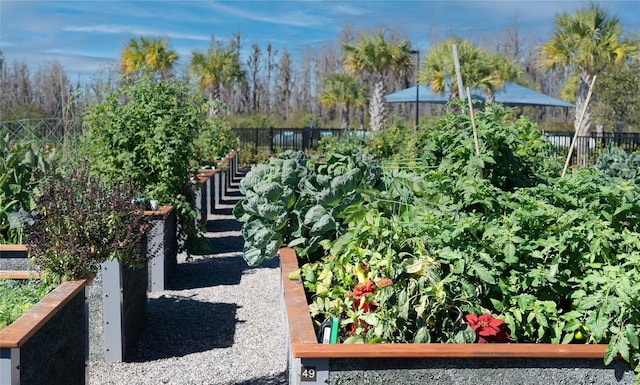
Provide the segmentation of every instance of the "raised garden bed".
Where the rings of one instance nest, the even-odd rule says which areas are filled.
[[[634,384],[635,376],[628,364],[621,360],[615,360],[609,367],[602,364],[607,345],[563,344],[535,344],[521,343],[499,344],[395,344],[319,344],[310,314],[304,288],[300,281],[288,279],[298,268],[298,261],[294,249],[281,247],[280,252],[283,293],[288,345],[289,384],[362,384],[366,383],[411,385],[416,384],[444,384],[449,385],[488,382],[492,384],[534,384],[546,385],[553,383],[590,384]]]
[[[159,210],[144,212],[151,217],[153,228],[144,246],[146,254],[149,249],[154,255],[152,261],[137,269],[130,268],[116,261],[110,261],[103,264],[101,270],[87,288],[89,333],[88,352],[89,359],[116,362],[125,361],[136,344],[146,320],[147,310],[147,290],[164,290],[166,283],[175,272],[177,265],[176,213],[174,206],[163,206]],[[3,270],[35,270],[28,257],[26,245],[0,245],[0,260]],[[86,335],[86,326],[82,327]],[[150,281],[149,276],[154,277]]]
[[[87,339],[85,303],[85,280],[63,282],[39,302],[9,326],[0,331],[0,384],[15,385],[43,384],[52,385],[78,385],[86,383],[85,368]],[[0,278],[25,279],[30,276],[31,272],[11,272],[1,271]]]
[[[148,290],[152,292],[162,291],[166,289],[166,285],[175,273],[177,266],[177,214],[174,206],[164,206],[154,211],[145,211],[144,215],[150,219],[152,227],[147,236],[147,253],[153,253],[148,264],[149,270],[149,281]]]
[[[198,169],[197,176],[200,184],[200,188],[196,189],[196,205],[197,215],[196,220],[199,221],[203,220],[206,221],[208,215],[211,211],[213,204],[211,197],[214,189],[214,175],[216,174],[216,170],[208,169]]]
[[[35,267],[28,258],[28,253],[26,245],[22,244],[2,244],[0,247],[0,270],[14,271],[21,270],[35,270]]]
[[[111,260],[102,264],[101,270],[96,276],[88,291],[89,323],[89,360],[95,360],[113,362],[125,362],[133,351],[142,332],[147,316],[147,303],[148,273],[149,269],[147,265],[140,268],[131,268],[115,260]]]

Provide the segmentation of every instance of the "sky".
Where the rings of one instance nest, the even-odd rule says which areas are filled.
[[[241,0],[235,1],[126,1],[68,0],[26,1],[0,0],[0,47],[6,62],[23,61],[34,71],[54,59],[60,62],[72,81],[86,81],[99,72],[118,65],[122,50],[130,39],[140,37],[169,38],[171,47],[180,55],[179,64],[184,67],[194,50],[206,51],[212,35],[225,41],[239,31],[244,39],[244,56],[253,44],[257,44],[264,50],[268,42],[278,49],[287,49],[294,58],[306,50],[337,43],[345,26],[354,30],[383,28],[402,32],[422,54],[440,40],[454,35],[471,39],[500,33],[518,26],[520,36],[542,42],[552,36],[556,14],[563,12],[572,13],[580,7],[588,5],[588,1],[546,0],[486,0],[446,1],[415,0],[411,1],[354,0],[330,1],[324,0],[294,1]],[[626,31],[640,32],[640,0],[599,0],[599,4],[612,15],[620,19]]]

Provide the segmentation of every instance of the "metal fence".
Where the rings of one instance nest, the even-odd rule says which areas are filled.
[[[572,154],[570,165],[574,165],[587,166],[595,164],[597,158],[611,147],[618,147],[630,152],[637,151],[640,147],[640,133],[592,133],[591,135],[585,136],[578,136]],[[566,159],[570,147],[574,137],[574,133],[544,133],[545,137],[552,143],[554,150],[554,155]]]
[[[300,150],[317,149],[319,141],[326,136],[340,138],[346,131],[339,129],[309,128],[237,128],[232,131],[239,137],[240,142],[257,153],[258,149],[263,149],[273,153],[289,149]],[[8,132],[11,140],[33,140],[40,141],[45,144],[66,143],[74,144],[82,130],[82,121],[78,119],[24,119],[0,122],[0,131]],[[590,135],[578,137],[570,162],[571,165],[587,166],[594,164],[598,156],[612,146],[616,146],[630,152],[640,150],[640,133],[594,133]],[[545,137],[553,144],[555,156],[566,158],[573,137],[573,133],[561,133],[545,132]]]
[[[303,128],[236,128],[232,131],[239,137],[241,144],[250,144],[256,153],[259,148],[268,148],[271,153],[290,149],[295,150],[300,150],[317,149],[318,144],[321,139],[328,136],[335,137],[340,137],[345,130],[337,129]]]
[[[82,123],[81,119],[69,119],[52,118],[48,119],[24,119],[0,122],[0,131],[7,131],[11,140],[36,140],[45,143],[62,143],[66,140],[77,137],[82,131]]]

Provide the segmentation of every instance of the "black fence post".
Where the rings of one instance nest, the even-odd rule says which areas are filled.
[[[309,149],[310,147],[310,128],[306,127],[302,129],[302,149],[303,151]]]
[[[275,153],[274,140],[274,129],[275,128],[271,127],[269,129],[269,142],[270,152],[271,154]]]
[[[253,155],[254,157],[257,156],[258,150],[258,145],[259,135],[258,128],[255,128],[254,131],[254,142]]]

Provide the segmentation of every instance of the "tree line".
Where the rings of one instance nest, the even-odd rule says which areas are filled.
[[[402,32],[394,30],[356,31],[345,28],[335,42],[308,48],[297,58],[287,50],[253,44],[249,48],[240,31],[226,41],[212,36],[208,50],[193,50],[186,71],[177,69],[179,57],[168,38],[140,37],[130,39],[123,48],[119,68],[106,70],[86,84],[72,84],[59,62],[53,60],[33,73],[25,63],[5,60],[0,51],[0,121],[30,118],[68,118],[81,115],[87,105],[123,84],[119,74],[136,76],[145,71],[154,71],[158,79],[175,78],[191,83],[207,96],[210,102],[209,114],[218,114],[222,105],[227,106],[233,126],[256,127],[360,127],[378,130],[398,119],[410,120],[415,113],[414,103],[391,105],[384,103],[384,95],[419,83],[430,86],[434,92],[445,93],[452,99],[463,94],[458,90],[451,47],[456,44],[465,86],[483,89],[489,102],[505,81],[512,81],[575,103],[578,113],[584,108],[590,82],[597,76],[591,101],[579,129],[585,134],[589,128],[601,131],[630,130],[640,131],[640,96],[637,91],[640,81],[639,34],[624,31],[619,19],[606,13],[598,4],[592,3],[573,12],[557,14],[552,37],[548,42],[535,41],[533,37],[521,35],[517,23],[499,34],[471,40],[453,36],[441,41],[425,52],[419,51]],[[579,121],[569,122],[579,114],[558,108],[524,107],[519,110],[550,127],[555,123],[573,129]],[[441,106],[421,105],[420,116],[427,116],[439,112]],[[416,68],[419,54],[420,68]]]

